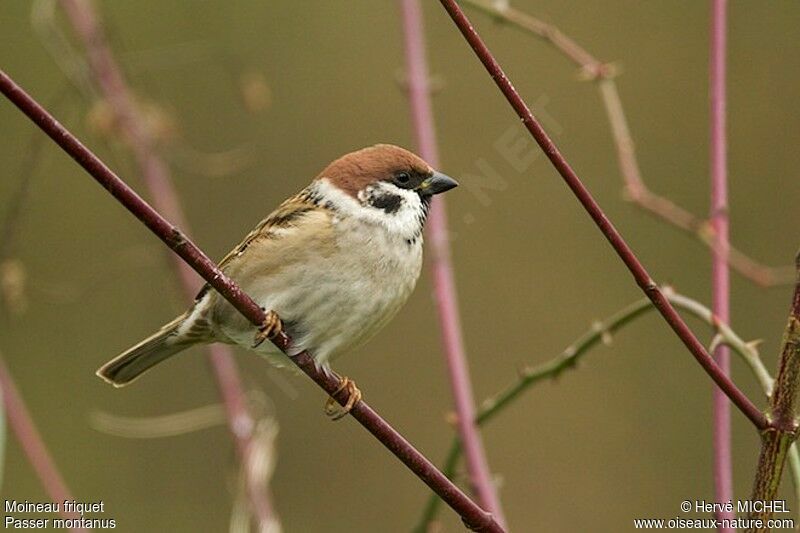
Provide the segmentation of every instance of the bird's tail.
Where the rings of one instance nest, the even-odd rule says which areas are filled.
[[[116,387],[122,387],[133,381],[153,366],[203,340],[197,336],[178,334],[188,316],[187,312],[167,324],[154,334],[124,352],[105,364],[97,370],[96,374],[103,379]]]

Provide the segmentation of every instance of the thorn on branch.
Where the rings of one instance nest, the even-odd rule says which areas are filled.
[[[752,350],[757,354],[758,354],[758,346],[759,346],[764,342],[763,339],[755,339],[744,344],[748,347],[748,348]]]

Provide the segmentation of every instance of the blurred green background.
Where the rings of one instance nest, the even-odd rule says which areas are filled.
[[[414,147],[405,95],[399,10],[395,2],[140,1],[98,3],[115,51],[160,135],[198,245],[218,259],[281,200],[305,185],[328,161],[345,152],[381,141]],[[22,300],[2,308],[1,350],[62,473],[79,500],[103,500],[119,531],[225,531],[237,490],[236,456],[225,426],[165,439],[127,439],[100,433],[89,425],[92,412],[148,418],[217,402],[217,392],[200,349],[176,359],[125,390],[113,390],[94,376],[95,368],[184,309],[162,245],[48,140],[38,154],[12,251],[28,279]],[[434,101],[443,170],[466,185],[447,196],[463,323],[477,399],[484,398],[514,380],[518,367],[550,359],[597,320],[641,297],[627,272],[542,156],[525,172],[517,172],[496,147],[497,139],[526,139],[521,126],[437,1],[424,3],[429,59],[439,88]],[[681,500],[711,499],[711,382],[659,317],[650,314],[593,351],[577,369],[533,389],[484,429],[491,469],[501,478],[503,506],[514,531],[616,531],[632,529],[632,518],[677,516]],[[708,211],[707,2],[690,1],[518,2],[514,5],[557,25],[600,59],[618,62],[623,72],[618,81],[645,178],[651,187],[700,216]],[[797,88],[800,77],[800,9],[794,1],[736,2],[730,6],[729,114],[732,241],[767,265],[789,264],[799,245],[800,165]],[[249,389],[262,391],[280,426],[272,493],[286,531],[405,531],[415,524],[429,491],[350,418],[332,425],[322,414],[323,394],[309,380],[272,369],[250,353],[237,357]],[[702,301],[710,302],[710,259],[703,245],[625,202],[608,123],[595,85],[579,81],[576,68],[546,44],[473,10],[467,11],[529,104],[537,103],[557,143],[656,279]],[[440,462],[454,433],[446,418],[451,406],[429,279],[424,276],[409,304],[378,337],[334,366],[356,380],[369,402],[435,462]],[[48,2],[0,1],[0,65],[41,102],[54,102],[54,113],[138,190],[145,190],[124,147],[112,138],[101,104],[69,79],[76,65],[58,35],[76,45],[62,12]],[[732,274],[733,327],[746,339],[765,339],[760,350],[772,370],[788,307],[790,287],[763,288]],[[0,214],[6,213],[38,131],[5,101],[0,104]],[[45,494],[13,438],[9,434],[2,498],[44,500]],[[758,437],[744,417],[733,412],[736,497],[747,498],[758,451]],[[734,359],[734,379],[761,406],[764,401],[748,370]],[[460,531],[460,521],[445,509],[441,530]],[[503,187],[486,188],[487,165],[502,177]],[[711,340],[707,326],[690,319],[702,340]],[[787,475],[782,495],[792,496]]]

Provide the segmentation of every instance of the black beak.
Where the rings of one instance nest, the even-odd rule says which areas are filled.
[[[458,186],[458,183],[450,177],[440,172],[434,172],[431,176],[427,178],[417,187],[416,191],[423,196],[430,196],[445,192]]]

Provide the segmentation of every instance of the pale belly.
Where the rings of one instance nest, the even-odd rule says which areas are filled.
[[[292,354],[308,349],[320,366],[326,366],[328,361],[366,341],[381,329],[403,306],[413,290],[419,275],[422,261],[422,248],[419,242],[414,244],[378,242],[350,242],[356,239],[345,237],[339,247],[355,247],[357,252],[315,257],[312,249],[309,256],[299,264],[265,276],[253,276],[247,280],[240,280],[242,287],[263,309],[276,311],[286,325],[288,334],[293,338]],[[216,337],[225,342],[231,342],[252,350],[255,329],[215,293],[212,322],[216,324]],[[271,343],[265,342],[255,350],[276,365],[285,366],[290,362]]]

